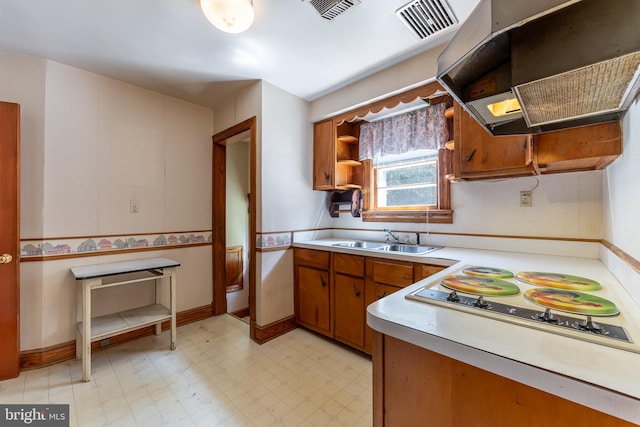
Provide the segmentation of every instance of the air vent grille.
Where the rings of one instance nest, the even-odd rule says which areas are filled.
[[[417,0],[409,3],[396,11],[396,14],[415,35],[420,39],[424,39],[453,25],[457,24],[458,21],[453,11],[445,0]]]
[[[354,6],[360,4],[360,0],[311,0],[310,3],[318,12],[322,17],[328,20],[332,20],[338,16],[345,12]]]

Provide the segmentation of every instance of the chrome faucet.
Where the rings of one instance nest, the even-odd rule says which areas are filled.
[[[400,242],[400,238],[392,233],[390,229],[386,229],[385,227],[384,231],[387,235],[386,237],[386,241],[390,240],[389,239],[389,237],[393,238],[395,241],[395,243],[399,243]]]

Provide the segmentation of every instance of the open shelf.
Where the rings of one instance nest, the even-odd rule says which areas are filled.
[[[359,141],[359,139],[357,137],[349,135],[345,135],[337,137],[337,140],[340,142],[352,144],[358,143]]]
[[[338,163],[345,166],[360,166],[362,163],[359,161],[351,159],[347,159],[343,160],[338,160]]]
[[[171,310],[160,304],[153,304],[147,306],[139,307],[129,310],[97,317],[91,318],[91,342],[96,341],[146,326],[155,324],[162,321],[171,319]],[[82,322],[77,322],[78,328],[82,335]]]

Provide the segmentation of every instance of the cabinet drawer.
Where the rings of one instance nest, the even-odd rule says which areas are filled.
[[[364,272],[365,260],[363,256],[348,255],[339,253],[333,253],[333,269],[335,273],[341,273],[353,276],[360,277],[364,277]]]
[[[329,269],[329,257],[330,253],[325,251],[312,250],[308,249],[296,248],[294,250],[294,263],[302,265],[310,266],[322,269]]]
[[[413,274],[413,263],[408,262],[376,260],[371,259],[368,269],[368,274],[370,274],[374,282],[402,287],[408,286],[414,283]]]
[[[414,275],[415,281],[418,281],[442,271],[446,267],[426,264],[415,264]]]

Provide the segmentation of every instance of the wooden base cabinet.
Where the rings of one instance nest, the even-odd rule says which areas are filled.
[[[366,309],[368,305],[388,295],[440,271],[446,267],[325,251],[294,248],[294,290],[296,322],[300,325],[334,339],[365,353],[372,354],[373,342],[373,330],[366,325]]]
[[[469,426],[478,427],[503,427],[526,426],[564,427],[569,426],[592,427],[628,427],[636,425],[550,394],[389,336],[375,332],[375,346],[373,357],[374,427],[411,427],[418,426],[451,427]]]
[[[294,253],[294,275],[295,285],[294,290],[296,323],[328,336],[333,336],[331,312],[329,261],[329,252],[295,248]]]
[[[368,258],[366,264],[367,306],[372,303],[403,288],[412,284],[422,278],[414,279],[414,271],[415,267],[414,263],[409,262],[372,258]],[[365,330],[365,351],[372,355],[373,345],[373,330],[367,326]]]
[[[365,258],[361,256],[347,255],[333,252],[332,256],[333,274],[333,291],[334,335],[335,339],[360,350],[364,350],[365,338],[366,310],[365,299],[364,270]]]

